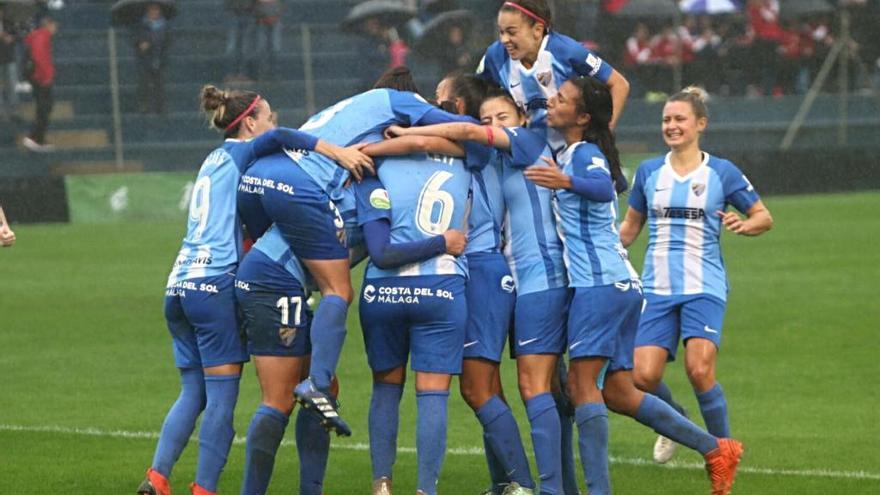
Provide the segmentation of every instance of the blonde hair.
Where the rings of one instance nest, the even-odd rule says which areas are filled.
[[[704,118],[709,119],[707,103],[710,97],[708,93],[702,86],[692,85],[683,89],[677,93],[671,96],[667,99],[667,103],[670,102],[682,101],[690,104],[697,119]]]

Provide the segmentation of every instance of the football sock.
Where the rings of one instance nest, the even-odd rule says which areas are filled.
[[[540,482],[540,493],[554,495],[559,494],[561,489],[561,429],[558,415],[552,395],[548,392],[536,396],[526,401],[525,405],[531,428],[531,432]]]
[[[373,473],[373,481],[382,478],[392,478],[392,469],[396,459],[397,440],[399,421],[399,405],[403,390],[403,385],[374,382],[368,417],[370,451]]]
[[[324,391],[329,390],[332,378],[336,369],[346,335],[346,319],[349,305],[341,297],[334,295],[328,295],[321,299],[315,312],[311,327],[310,335],[312,346],[312,353],[310,369],[310,376],[318,389]]]
[[[323,483],[329,455],[330,443],[330,434],[321,424],[320,418],[313,412],[300,408],[295,422],[296,444],[300,465],[300,495],[321,495],[323,488]]]
[[[574,418],[568,414],[568,408],[560,408],[557,402],[557,411],[560,419],[561,435],[561,449],[563,493],[567,495],[579,495],[576,473],[573,438],[574,432]]]
[[[278,448],[289,420],[288,416],[279,410],[264,404],[260,404],[253,417],[247,432],[246,443],[246,454],[241,495],[262,495],[266,493],[271,477]]]
[[[689,420],[677,412],[665,402],[650,394],[644,394],[634,418],[641,423],[652,428],[656,432],[676,442],[698,451],[704,455],[718,447],[717,439],[697,426]]]
[[[491,481],[491,488],[493,495],[501,494],[509,481],[498,457],[495,453],[490,442],[489,434],[484,430],[482,437],[483,439],[484,451],[487,462],[489,472]]]
[[[501,475],[497,477],[493,470],[491,458],[489,462],[493,483],[497,486],[499,481],[506,482],[515,482],[526,488],[532,489],[535,485],[531,475],[529,465],[516,421],[508,405],[495,394],[481,407],[476,412],[477,417],[484,429],[484,440],[487,445],[487,460],[493,453],[500,466]]]
[[[416,393],[418,414],[417,423],[417,452],[418,474],[417,489],[423,491],[428,495],[436,495],[436,487],[446,451],[448,391],[425,391]]]
[[[720,384],[716,383],[714,387],[705,392],[696,394],[703,418],[709,433],[718,438],[730,438],[730,426],[726,399]]]
[[[584,475],[590,495],[607,495],[611,493],[608,459],[608,438],[609,434],[608,421],[608,411],[604,403],[598,402],[588,402],[576,408],[576,417],[579,433],[579,448]]]
[[[672,395],[671,389],[661,380],[659,384],[656,388],[652,393],[654,395],[658,397],[668,404],[680,414],[686,417],[688,417],[683,407],[679,404],[673,400]]]
[[[199,451],[198,462],[195,480],[198,485],[211,492],[216,492],[219,478],[226,463],[229,450],[234,436],[233,421],[234,410],[238,395],[240,375],[209,375],[205,377],[206,395],[207,399],[199,434]]]
[[[204,377],[202,369],[184,369],[180,371],[181,391],[177,399],[168,412],[161,430],[151,468],[166,477],[170,476],[172,469],[186,445],[195,427],[196,420],[206,404]]]

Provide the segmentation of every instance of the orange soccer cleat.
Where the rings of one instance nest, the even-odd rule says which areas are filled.
[[[725,438],[723,439],[718,439],[718,448],[705,455],[706,467],[712,486],[712,495],[728,495],[731,491],[739,461],[744,449],[743,444],[735,440]]]
[[[167,478],[151,468],[147,470],[145,479],[138,488],[137,493],[139,495],[171,495],[171,490],[169,482]]]
[[[190,486],[191,491],[192,495],[216,495],[216,492],[211,492],[204,488],[198,485],[197,483],[193,482]]]

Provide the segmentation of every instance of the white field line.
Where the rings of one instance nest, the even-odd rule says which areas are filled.
[[[53,426],[30,426],[6,424],[0,423],[0,431],[44,433],[49,433],[130,439],[143,439],[154,440],[159,438],[159,432],[111,430],[90,427],[84,428]],[[766,468],[749,466],[741,466],[737,471],[744,473],[777,476],[834,478],[842,479],[880,480],[880,473],[863,471],[839,471],[824,469],[803,470]],[[704,464],[688,462],[673,462],[660,466],[647,459],[610,456],[610,463],[615,464],[655,467],[666,469],[704,470]],[[483,449],[478,447],[456,447],[447,449],[447,455],[460,456],[483,456]],[[332,448],[339,450],[360,451],[369,451],[369,445],[362,443],[336,443],[331,444]],[[417,450],[412,447],[397,447],[400,453],[414,454]],[[245,444],[245,437],[235,436],[233,444]],[[283,440],[282,445],[289,446],[296,445],[292,440]]]

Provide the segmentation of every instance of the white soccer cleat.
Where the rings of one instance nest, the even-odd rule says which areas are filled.
[[[674,455],[677,448],[678,444],[665,436],[659,435],[655,443],[653,451],[653,461],[659,464],[664,464],[671,460]]]
[[[516,482],[512,482],[508,485],[507,485],[502,494],[503,495],[533,495],[533,490],[523,487]]]
[[[377,480],[374,480],[372,486],[372,495],[392,495],[392,484],[391,479],[383,477]]]

